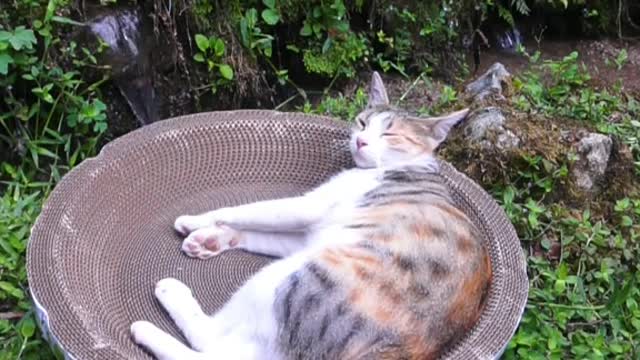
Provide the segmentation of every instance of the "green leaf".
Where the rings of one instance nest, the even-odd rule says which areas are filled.
[[[14,63],[14,59],[8,54],[4,53],[0,53],[0,74],[5,75],[9,74],[8,73],[8,65]]]
[[[20,326],[20,334],[21,334],[23,338],[30,338],[34,335],[36,326],[35,327],[35,322],[31,316],[28,316],[22,319]]]
[[[263,0],[263,4],[266,6],[271,9],[275,8],[275,0]]]
[[[227,79],[228,80],[232,80],[233,78],[233,72],[232,68],[228,65],[227,64],[223,64],[219,66],[219,71],[223,78]]]
[[[5,291],[8,294],[15,298],[20,299],[24,299],[24,292],[20,289],[17,288],[12,284],[8,282],[4,281],[0,281],[0,289]]]
[[[203,62],[205,61],[204,57],[202,53],[196,53],[194,56],[194,60],[198,62]]]
[[[103,133],[107,128],[107,123],[103,122],[98,122],[94,124],[94,132],[99,133]]]
[[[13,34],[9,41],[15,50],[20,50],[24,48],[27,49],[32,49],[37,42],[34,34],[32,30],[28,29],[27,30],[24,26],[20,26],[15,29]]]
[[[619,354],[623,353],[624,352],[624,348],[618,343],[611,343],[610,345],[609,343],[609,348],[610,348],[612,352]]]
[[[8,41],[12,36],[12,34],[10,32],[6,31],[0,31],[0,42]]]
[[[336,25],[336,29],[340,32],[344,33],[349,31],[349,23],[345,21],[342,21]]]
[[[225,45],[221,38],[217,38],[219,39],[216,39],[213,46],[215,55],[218,57],[222,57],[224,55],[225,51]]]
[[[321,52],[323,53],[321,54],[326,54],[327,52],[330,48],[332,43],[331,38],[332,37],[327,37],[327,38],[323,44]]]
[[[307,22],[305,22],[300,32],[300,35],[303,36],[310,36],[312,33],[312,29],[309,23]]]
[[[280,19],[280,17],[277,11],[273,9],[264,9],[262,13],[262,17],[265,22],[269,25],[274,25],[278,23]]]
[[[54,153],[51,151],[47,149],[42,147],[37,147],[36,150],[40,156],[41,155],[51,158],[56,159],[58,159],[58,156]]]
[[[322,25],[318,23],[315,23],[311,25],[313,33],[315,33],[318,38],[320,38],[322,34]]]
[[[247,48],[251,47],[250,46],[250,41],[251,43],[249,36],[247,19],[243,17],[240,21],[240,27],[241,41],[243,45]]]
[[[196,34],[195,36],[195,40],[198,48],[203,52],[207,52],[206,51],[209,47],[209,41],[207,37],[201,34]]]
[[[256,24],[257,22],[257,18],[258,14],[256,9],[254,8],[252,8],[248,10],[247,11],[245,15],[245,16],[247,20],[249,28],[253,28]]]
[[[300,53],[300,49],[297,46],[290,44],[286,46],[286,50],[287,49],[295,53]]]
[[[53,21],[58,23],[76,26],[85,26],[85,24],[66,17],[58,16],[54,16],[50,19]]]

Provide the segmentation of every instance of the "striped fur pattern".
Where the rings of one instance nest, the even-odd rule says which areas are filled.
[[[305,354],[314,354],[314,358],[332,359],[359,358],[427,359],[436,357],[448,343],[457,339],[475,323],[481,311],[491,275],[488,257],[479,240],[478,230],[454,204],[440,178],[425,168],[408,166],[383,172],[381,185],[369,191],[359,201],[353,216],[344,228],[357,234],[362,240],[347,247],[323,250],[301,270],[292,275],[280,289],[276,302],[277,320],[281,324],[280,346],[290,359],[307,358]]]
[[[368,108],[358,115],[350,147],[358,167],[344,172],[304,196],[262,202],[215,210],[201,215],[178,217],[174,228],[186,236],[182,248],[187,255],[204,260],[233,248],[284,258],[266,267],[246,283],[221,310],[211,316],[204,314],[186,286],[174,278],[158,282],[156,296],[189,342],[189,348],[148,322],[135,322],[131,329],[134,340],[160,359],[435,359],[469,330],[480,316],[491,281],[491,265],[477,228],[461,210],[457,208],[439,174],[434,152],[452,126],[466,116],[466,110],[438,118],[420,119],[391,107],[380,77],[374,72]]]

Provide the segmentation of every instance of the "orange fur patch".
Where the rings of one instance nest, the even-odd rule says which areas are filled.
[[[481,303],[483,299],[491,280],[492,272],[488,255],[485,253],[482,259],[479,259],[479,265],[474,273],[461,284],[453,298],[446,318],[446,322],[460,326],[466,331],[472,327],[480,316],[480,310],[483,304]]]

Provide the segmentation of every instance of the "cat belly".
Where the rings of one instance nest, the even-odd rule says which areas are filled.
[[[247,339],[250,339],[262,349],[261,359],[277,360],[283,358],[277,351],[276,343],[278,332],[278,326],[273,307],[277,288],[306,264],[310,257],[309,251],[304,251],[274,262],[254,275],[247,283],[238,290],[218,314],[222,317],[217,319],[226,325],[228,333],[232,333]]]

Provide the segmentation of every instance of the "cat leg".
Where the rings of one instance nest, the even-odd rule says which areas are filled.
[[[146,321],[137,321],[131,325],[130,330],[134,341],[139,345],[143,347],[153,354],[156,359],[161,360],[206,360],[205,355],[197,352],[189,348],[173,337],[160,329],[151,323]]]
[[[218,226],[214,225],[195,230],[183,241],[182,249],[188,256],[205,259],[215,256],[228,249],[235,248],[244,249],[250,252],[279,257],[284,257],[289,255],[304,248],[306,244],[306,234],[302,232],[275,233],[250,231],[247,230],[239,231],[225,225]]]
[[[257,358],[260,354],[258,345],[247,336],[242,336],[243,331],[235,332],[230,326],[229,319],[221,316],[216,319],[205,314],[187,286],[178,280],[171,278],[166,278],[157,283],[155,291],[156,297],[175,323],[194,350],[190,349],[179,341],[149,322],[141,321],[132,324],[131,331],[135,342],[149,350],[157,358],[161,360],[182,360],[225,359],[252,360]]]
[[[186,235],[198,229],[218,224],[225,224],[239,230],[247,230],[265,232],[298,232],[303,231],[319,220],[330,205],[327,199],[321,199],[316,196],[302,196],[296,197],[264,201],[232,207],[219,209],[199,215],[191,216],[187,215],[178,217],[173,226],[179,233]]]
[[[223,329],[216,329],[215,325],[211,318],[205,314],[196,299],[193,297],[192,292],[186,285],[178,280],[171,278],[166,278],[161,280],[156,284],[155,295],[158,300],[187,340],[193,349],[200,351],[204,351],[211,342],[222,335]]]

